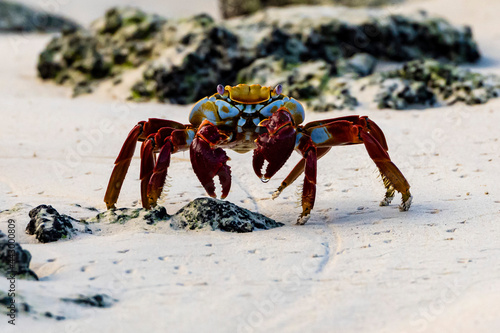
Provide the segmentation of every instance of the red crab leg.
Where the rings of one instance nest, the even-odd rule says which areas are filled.
[[[324,126],[333,122],[342,121],[347,121],[355,125],[359,125],[366,129],[369,133],[373,135],[386,151],[388,151],[387,143],[384,135],[382,131],[375,122],[374,122],[366,116],[360,116],[354,115],[352,116],[348,116],[316,121],[308,123],[303,127],[306,132],[311,130],[313,127],[317,127]]]
[[[283,190],[294,182],[304,171],[306,163],[306,159],[302,158],[292,170],[289,174],[282,182],[278,189],[273,193],[272,198],[275,199],[280,195]],[[319,159],[325,155],[332,147],[328,147],[326,148],[317,148],[317,159]]]
[[[141,194],[143,207],[147,209],[155,207],[162,192],[170,163],[171,154],[188,148],[188,138],[194,136],[193,129],[184,129],[162,128],[155,134],[150,135],[143,144],[143,150],[141,150]],[[154,153],[159,150],[159,154],[155,162],[154,158]]]
[[[139,122],[131,131],[127,137],[123,146],[115,162],[115,166],[110,178],[104,200],[108,209],[114,208],[120,192],[124,179],[129,167],[139,136],[142,135],[144,122]]]
[[[142,204],[145,209],[150,209],[151,207],[148,199],[147,192],[148,184],[150,179],[153,172],[154,164],[154,134],[152,134],[144,141],[141,147],[141,166],[140,170],[141,190],[141,196]]]
[[[222,193],[221,198],[224,199],[229,193],[231,185],[231,173],[230,168],[226,163],[229,159],[223,149],[215,147],[228,141],[229,137],[225,134],[219,131],[216,126],[205,119],[200,126],[190,147],[190,156],[193,169],[199,180],[204,187],[208,195],[215,198],[216,196],[215,190],[214,177],[218,175],[222,188]]]
[[[153,206],[156,206],[157,201],[162,193],[166,178],[168,169],[170,165],[170,158],[174,148],[172,142],[166,142],[160,151],[158,155],[156,164],[152,170],[151,175],[147,184],[147,193],[148,203]]]
[[[373,136],[386,152],[388,151],[388,146],[384,135],[382,131],[375,122],[374,122],[364,115],[363,117],[360,117],[360,124],[364,129],[367,132]],[[364,120],[365,124],[362,124]]]
[[[399,210],[408,210],[411,204],[411,196],[408,183],[403,175],[390,159],[386,147],[385,139],[382,132],[375,123],[365,117],[361,117],[358,126],[346,120],[337,121],[314,127],[308,127],[307,131],[315,144],[319,147],[328,147],[338,145],[365,143],[364,144],[370,156],[377,166],[383,178],[385,187],[387,188],[386,197],[381,204],[383,205],[389,202],[394,189],[402,193],[402,203]],[[379,142],[377,138],[384,138],[384,143]]]
[[[309,218],[311,210],[313,209],[316,195],[317,160],[317,150],[311,138],[307,135],[303,135],[300,140],[299,144],[297,148],[302,153],[305,160],[305,174],[302,195],[302,208],[303,210],[298,219],[296,224],[305,224]]]
[[[137,141],[144,141],[150,134],[155,133],[162,127],[168,127],[180,129],[186,128],[186,126],[180,123],[168,120],[152,118],[147,121],[148,122],[141,121],[133,128],[127,137],[115,162],[115,166],[110,177],[104,200],[108,209],[114,208],[116,203],[125,177],[135,150]]]
[[[399,207],[401,211],[407,211],[410,207],[412,198],[409,190],[410,186],[406,179],[398,168],[390,159],[388,154],[374,136],[364,130],[360,132],[361,137],[370,156],[377,166],[382,176],[385,185],[388,190],[386,193],[386,201],[390,197],[392,200],[393,190],[391,194],[391,187],[402,194],[402,203]],[[381,205],[384,205],[385,201],[382,201]]]
[[[187,149],[189,146],[189,137],[194,137],[194,129],[182,129],[162,128],[155,136],[155,142],[157,149],[160,149],[155,166],[150,177],[147,189],[147,196],[151,206],[156,206],[156,203],[162,193],[170,162],[170,158],[173,153]]]

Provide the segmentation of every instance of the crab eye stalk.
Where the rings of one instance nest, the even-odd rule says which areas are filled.
[[[225,89],[223,85],[221,84],[220,83],[217,87],[217,93],[222,96],[223,94],[224,96]]]
[[[281,94],[283,90],[283,88],[281,84],[279,84],[274,88],[274,93],[275,91],[276,95],[281,95]]]

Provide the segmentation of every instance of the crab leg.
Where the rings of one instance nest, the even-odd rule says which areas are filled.
[[[190,142],[189,138],[194,136],[194,129],[184,129],[162,128],[155,134],[151,134],[143,143],[141,150],[141,171],[140,175],[141,183],[141,192],[142,204],[144,208],[149,209],[156,206],[158,200],[162,192],[170,163],[171,154],[188,148]],[[158,157],[155,159],[154,153],[159,151]]]
[[[278,189],[272,194],[272,199],[276,199],[281,193],[284,189],[290,185],[304,172],[306,163],[306,159],[302,158],[292,170],[289,174],[282,182]],[[317,159],[319,159],[325,155],[332,147],[328,147],[326,148],[317,148]]]
[[[305,161],[305,174],[302,195],[302,208],[303,210],[298,219],[296,224],[305,224],[309,218],[312,208],[313,210],[316,194],[317,159],[317,150],[311,138],[307,135],[303,135],[300,139],[297,149],[301,152]]]
[[[388,154],[374,136],[363,130],[360,133],[361,137],[370,156],[379,169],[386,188],[387,189],[385,198],[381,203],[382,206],[389,204],[394,194],[394,189],[402,194],[402,202],[399,208],[402,211],[407,211],[410,207],[412,198],[409,189],[411,187],[401,172],[391,160]]]
[[[115,162],[114,168],[110,178],[104,200],[108,209],[114,208],[120,192],[123,182],[131,162],[139,136],[143,133],[144,122],[139,122],[131,131],[128,135]]]
[[[154,134],[152,134],[144,141],[141,147],[141,152],[140,156],[141,160],[140,174],[141,186],[141,199],[143,207],[147,209],[151,208],[148,198],[147,193],[147,189],[149,181],[153,172],[154,164]]]
[[[154,118],[150,118],[147,122],[141,121],[134,127],[128,135],[116,160],[114,168],[110,177],[104,200],[108,209],[114,208],[116,203],[125,177],[135,150],[137,141],[144,141],[150,134],[155,133],[160,129],[164,127],[169,127],[177,129],[183,129],[187,127],[180,123],[168,120]]]
[[[149,179],[147,186],[147,195],[149,204],[155,206],[157,201],[162,193],[166,178],[168,169],[170,165],[170,159],[174,149],[173,142],[167,141],[161,149],[157,157],[157,161],[155,166]]]
[[[373,161],[377,166],[382,176],[386,190],[386,196],[380,205],[387,205],[392,197],[395,189],[402,194],[402,203],[400,206],[400,211],[407,211],[410,207],[412,198],[409,190],[410,186],[401,172],[391,160],[387,152],[385,140],[382,132],[375,123],[365,117],[360,117],[358,124],[344,120],[336,121],[318,126],[312,127],[308,127],[306,132],[310,135],[314,143],[319,147],[329,147],[338,145],[355,144],[363,143]],[[384,141],[380,143],[379,139]]]

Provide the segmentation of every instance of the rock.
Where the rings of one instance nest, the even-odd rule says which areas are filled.
[[[112,306],[117,300],[112,298],[105,294],[95,294],[97,295],[90,296],[80,295],[76,298],[62,298],[61,301],[68,302],[84,306],[103,308],[108,308]]]
[[[0,4],[0,32],[54,32],[74,29],[78,29],[79,25],[72,21],[63,17],[42,11],[33,9],[23,4],[6,1],[2,1]]]
[[[366,53],[380,59],[403,61],[427,57],[437,59],[441,58],[457,62],[475,62],[481,57],[470,28],[465,26],[455,27],[442,18],[429,16],[424,12],[409,16],[397,15],[386,15],[383,11],[375,12],[370,16],[366,13],[343,8],[323,7],[292,7],[290,8],[270,8],[251,16],[227,21],[226,25],[237,34],[247,47],[249,53],[255,50],[257,57],[275,56],[303,61],[322,59],[331,64],[340,58],[349,57],[358,53]]]
[[[91,223],[116,223],[123,224],[133,219],[144,220],[148,224],[154,224],[159,222],[168,220],[171,217],[167,213],[166,209],[161,206],[157,206],[151,210],[147,210],[143,208],[132,209],[128,208],[123,208],[108,210],[102,213],[97,214],[96,217],[86,220],[86,222]]]
[[[263,85],[271,86],[282,85],[284,94],[297,99],[304,103],[310,110],[323,112],[333,110],[352,109],[358,105],[357,100],[350,94],[349,85],[345,82],[336,80],[335,74],[337,69],[333,66],[322,60],[305,62],[295,66],[287,65],[285,60],[270,57],[257,60],[249,66],[245,68],[238,73],[238,82],[251,84],[257,82]],[[344,74],[350,73],[354,77],[358,77],[360,69],[346,66],[343,68]]]
[[[335,110],[342,110],[347,109],[352,110],[359,105],[359,103],[356,97],[352,96],[350,88],[350,80],[330,80],[330,81],[322,94],[316,99],[306,102],[310,110],[318,112],[325,112]]]
[[[413,82],[396,78],[386,80],[381,84],[379,92],[375,98],[375,101],[379,109],[388,108],[399,110],[405,109],[410,105],[418,105],[431,106],[436,103],[436,97],[432,91],[421,82]]]
[[[240,51],[238,37],[227,29],[215,23],[212,18],[206,15],[199,15],[192,18],[168,24],[164,27],[162,39],[169,46],[162,52],[172,54],[168,59],[160,59],[151,63],[145,70],[143,74],[143,80],[135,84],[132,88],[132,98],[141,101],[154,98],[161,102],[167,102],[177,104],[186,104],[193,103],[206,96],[213,94],[216,86],[221,83],[231,84],[236,82],[237,72],[247,63]]]
[[[376,66],[377,62],[376,58],[371,55],[364,53],[354,54],[351,58],[343,58],[336,62],[336,74],[339,76],[344,76],[350,74],[354,74],[355,76],[362,77],[372,74]]]
[[[53,242],[63,238],[70,237],[79,230],[73,224],[73,223],[77,224],[79,221],[69,216],[59,214],[51,205],[40,205],[29,212],[30,220],[26,228],[26,233],[36,236],[36,239],[43,243]],[[91,233],[91,230],[85,226],[83,230],[85,232]]]
[[[117,76],[127,69],[139,66],[151,57],[155,44],[154,38],[159,38],[159,33],[166,20],[156,15],[147,14],[137,9],[129,8],[112,8],[106,12],[105,17],[94,22],[90,31],[76,29],[64,31],[62,35],[54,38],[40,55],[37,66],[39,75],[43,80],[52,79],[61,84],[67,84],[74,87],[74,96],[92,92],[92,86],[104,78]]]
[[[10,314],[14,314],[10,311],[14,311],[13,306],[14,304],[16,315],[23,311],[23,315],[32,312],[32,307],[27,303],[22,301],[23,297],[21,297],[19,292],[16,292],[15,297],[10,296],[2,290],[0,290],[0,313],[9,315],[9,321],[10,319]]]
[[[66,83],[77,84],[85,80],[105,78],[110,72],[111,60],[98,51],[98,40],[85,31],[78,30],[59,37],[54,38],[40,55],[37,67],[39,75],[43,79],[53,79],[60,84]]]
[[[294,5],[302,4],[309,5],[319,5],[324,4],[356,7],[361,6],[381,6],[387,4],[393,4],[403,1],[401,0],[219,0],[219,5],[223,18],[229,18],[237,16],[252,14],[253,13],[264,8],[271,7]]]
[[[251,232],[255,229],[269,229],[283,226],[283,224],[275,221],[261,214],[255,213],[229,202],[210,198],[198,198],[186,205],[170,218],[170,222],[171,226],[178,229],[196,229],[209,228],[213,230],[219,229],[223,231],[237,232],[241,233],[246,232]]]
[[[39,57],[38,70],[41,78],[74,86],[74,96],[92,92],[101,81],[108,79],[113,83],[130,84],[130,99],[141,102],[150,100],[178,104],[189,104],[214,93],[217,84],[232,85],[243,83],[269,85],[283,84],[285,93],[304,102],[311,109],[320,111],[355,107],[358,101],[350,94],[349,85],[337,84],[337,77],[356,78],[371,75],[378,59],[405,61],[427,57],[458,62],[473,62],[479,59],[480,54],[470,28],[453,26],[443,19],[429,16],[425,13],[410,16],[392,15],[376,12],[370,17],[362,11],[335,7],[313,7],[270,8],[247,17],[217,22],[207,15],[199,15],[185,19],[164,19],[133,8],[111,8],[104,16],[93,23],[90,31],[73,30],[53,39]],[[428,89],[420,84],[409,84],[403,93],[396,93],[388,87],[379,97],[381,107],[405,107],[410,103],[430,103],[433,99]],[[487,87],[485,91],[453,93],[456,97],[466,93],[468,103],[484,102],[492,93]],[[122,74],[133,68],[138,68],[143,77],[137,82],[130,83]],[[443,85],[449,96],[455,90],[465,89],[465,83],[455,87],[436,81],[437,85]],[[471,79],[470,86],[479,89]]]
[[[268,229],[278,227],[284,225],[257,213],[254,213],[229,202],[210,198],[198,198],[188,204],[173,215],[168,215],[164,207],[158,206],[149,211],[142,208],[132,209],[124,208],[109,210],[99,214],[96,217],[86,220],[87,223],[116,223],[123,224],[132,222],[137,223],[145,223],[151,225],[168,222],[170,226],[175,229],[190,229],[188,230],[207,228],[214,230],[219,229],[224,231],[239,232],[250,232],[256,229]]]
[[[308,56],[309,49],[297,35],[290,33],[284,28],[273,27],[262,39],[257,45],[255,52],[257,58],[260,58],[272,56],[278,59],[283,59],[286,64],[299,64],[302,60],[315,59],[312,57]]]
[[[34,280],[38,280],[37,276],[29,267],[31,259],[31,255],[29,251],[23,249],[19,243],[15,242],[9,242],[8,236],[0,231],[0,275],[9,277],[12,273],[17,278],[29,279]]]
[[[426,106],[435,105],[439,100],[449,105],[460,102],[470,105],[486,103],[489,99],[498,97],[500,90],[500,77],[493,75],[483,75],[459,68],[457,66],[428,59],[405,63],[401,69],[375,74],[372,84],[378,85],[379,89],[376,99],[379,108],[406,109],[410,104]]]

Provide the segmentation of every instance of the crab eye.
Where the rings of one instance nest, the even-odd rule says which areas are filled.
[[[217,87],[217,91],[219,95],[223,95],[225,91],[225,89],[223,85],[221,84],[220,83]]]
[[[278,84],[274,89],[275,93],[278,95],[280,95],[282,92],[283,88],[281,84]]]

